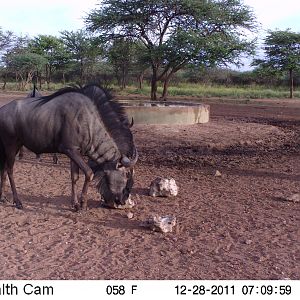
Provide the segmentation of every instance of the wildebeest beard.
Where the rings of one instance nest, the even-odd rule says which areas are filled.
[[[134,183],[133,176],[133,168],[118,167],[118,163],[114,162],[111,162],[100,165],[97,165],[90,161],[89,164],[95,174],[94,179],[95,180],[97,189],[106,204],[111,204],[124,205],[128,199],[130,195]]]

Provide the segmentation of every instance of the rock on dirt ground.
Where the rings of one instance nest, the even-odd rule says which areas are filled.
[[[15,177],[19,195],[24,205],[24,211],[17,210],[9,203],[0,203],[0,246],[0,273],[2,279],[285,279],[300,279],[299,260],[299,239],[300,211],[299,202],[285,201],[275,195],[287,196],[299,193],[300,173],[300,104],[280,100],[255,102],[250,100],[247,105],[211,103],[211,123],[188,126],[158,126],[134,125],[133,130],[140,158],[137,164],[133,197],[138,202],[131,210],[133,218],[128,218],[128,210],[105,209],[99,206],[100,200],[95,188],[89,190],[89,211],[76,213],[71,211],[70,196],[71,192],[69,164],[68,159],[59,154],[59,165],[54,165],[50,156],[44,155],[42,162],[36,162],[34,154],[26,152],[23,160],[15,163]],[[173,177],[180,187],[180,192],[175,199],[154,198],[148,195],[148,185],[155,177]],[[167,234],[149,231],[139,225],[144,220],[150,215],[176,215],[176,229]],[[216,169],[222,173],[221,177],[214,177]]]
[[[178,192],[178,187],[174,178],[164,178],[158,177],[152,181],[150,185],[149,191],[149,195],[153,197],[173,197],[177,196]]]

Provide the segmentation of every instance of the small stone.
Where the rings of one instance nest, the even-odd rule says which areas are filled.
[[[249,245],[253,242],[252,241],[251,239],[247,239],[246,241],[245,239],[245,244]]]
[[[127,212],[127,217],[128,219],[132,219],[134,216],[135,215],[131,212],[129,212],[128,214]]]
[[[218,170],[217,169],[214,176],[217,177],[221,177],[222,175],[220,171]]]
[[[295,202],[300,202],[300,194],[298,193],[291,195],[285,198],[287,199],[284,200]]]
[[[149,195],[155,197],[159,196],[162,197],[172,197],[177,196],[178,192],[178,187],[176,184],[175,180],[172,178],[165,178],[157,177],[156,179],[151,182],[150,187]]]

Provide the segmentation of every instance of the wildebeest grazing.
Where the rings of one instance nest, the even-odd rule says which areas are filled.
[[[132,167],[136,164],[138,157],[127,117],[123,107],[112,99],[109,93],[97,85],[89,85],[82,88],[66,88],[46,97],[27,99],[15,100],[0,108],[0,162],[1,176],[0,197],[2,197],[7,174],[8,175],[13,195],[13,200],[17,208],[22,208],[22,204],[18,197],[13,175],[13,168],[16,154],[22,145],[35,153],[63,153],[71,159],[72,199],[73,206],[77,210],[81,207],[87,209],[87,191],[90,183],[94,176],[92,168],[103,171],[99,177],[99,190],[104,198],[109,198],[119,204],[124,204],[128,198],[132,187],[133,177]],[[85,177],[80,204],[77,197],[76,185],[80,168],[83,172]],[[86,163],[83,156],[87,155],[91,163]]]

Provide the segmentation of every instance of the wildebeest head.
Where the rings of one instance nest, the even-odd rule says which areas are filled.
[[[93,171],[95,175],[95,179],[97,183],[97,188],[102,197],[107,204],[112,203],[119,205],[124,205],[128,199],[130,195],[134,182],[133,178],[134,172],[133,168],[138,159],[138,155],[136,149],[134,156],[131,160],[124,155],[120,161],[107,162],[103,164],[99,165],[92,161],[89,161],[89,164]]]

